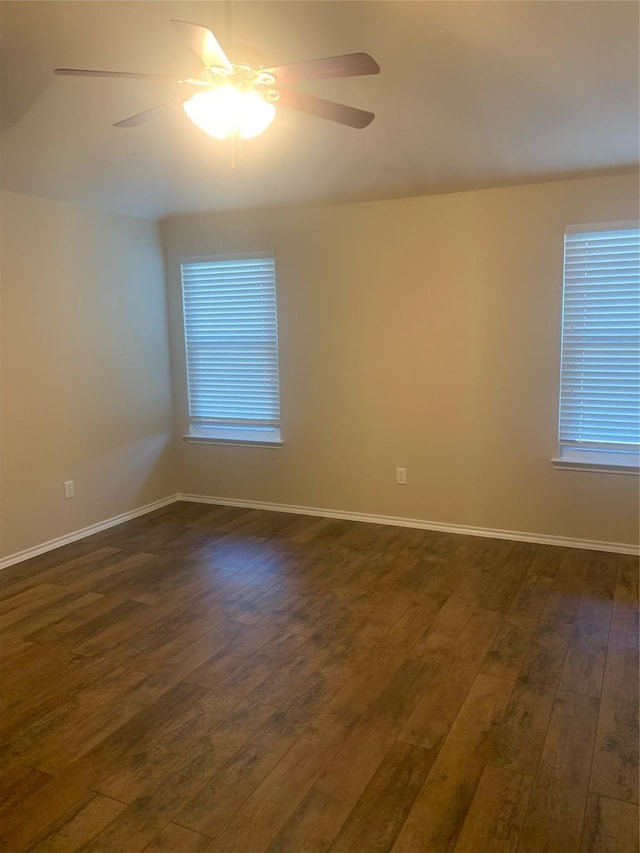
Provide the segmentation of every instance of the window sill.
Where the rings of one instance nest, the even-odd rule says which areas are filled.
[[[599,451],[564,451],[557,457],[552,458],[551,461],[555,468],[561,470],[576,470],[603,473],[615,473],[636,475],[640,474],[640,461],[637,454],[631,453],[611,453]]]
[[[192,427],[188,433],[182,436],[182,440],[189,443],[204,444],[237,445],[278,448],[283,446],[280,429],[256,429],[210,428],[200,428]]]

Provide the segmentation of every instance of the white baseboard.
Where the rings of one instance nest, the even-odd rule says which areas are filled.
[[[574,548],[636,555],[640,553],[640,548],[631,544],[568,538],[558,536],[488,528],[476,528],[452,523],[448,524],[417,519],[404,518],[392,516],[381,516],[319,508],[187,494],[178,494],[177,500],[209,504],[282,512],[404,527],[423,529],[449,533],[553,545]]]
[[[51,540],[34,547],[21,551],[0,559],[0,570],[81,539],[115,526],[173,503],[180,498],[175,494],[164,498],[106,520]]]
[[[0,570],[151,512],[178,501],[183,501],[289,513],[430,530],[442,532],[519,541],[583,549],[635,555],[640,554],[640,548],[631,544],[568,538],[515,531],[472,527],[391,516],[381,516],[329,509],[188,494],[175,494],[130,511],[0,559]]]

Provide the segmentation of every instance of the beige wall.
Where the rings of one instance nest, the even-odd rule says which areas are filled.
[[[0,558],[181,491],[188,493],[402,517],[444,523],[622,543],[638,542],[638,477],[553,470],[549,460],[555,451],[563,224],[638,216],[637,176],[585,180],[348,206],[172,218],[161,224],[169,289],[174,388],[180,433],[187,427],[178,264],[181,255],[274,249],[277,262],[284,448],[280,449],[192,445],[170,440],[173,427],[162,260],[156,228],[152,223],[9,193],[0,193]],[[395,486],[395,466],[408,468],[408,486]],[[77,497],[64,501],[62,482],[74,479]]]
[[[0,556],[15,553],[162,498],[175,491],[171,444],[173,422],[170,391],[164,275],[156,225],[145,221],[89,211],[60,203],[2,192],[0,196],[0,319],[2,323],[0,337]],[[70,501],[63,498],[63,480],[75,480],[76,497]]]
[[[633,544],[638,538],[638,477],[555,470],[549,461],[556,451],[563,225],[637,217],[638,184],[636,175],[563,182],[348,206],[170,218],[161,224],[169,287],[174,383],[181,430],[187,426],[179,280],[179,256],[271,249],[276,253],[279,305],[283,449],[179,444],[180,488],[186,493],[318,507],[573,538]],[[408,468],[408,486],[395,486],[395,466]]]

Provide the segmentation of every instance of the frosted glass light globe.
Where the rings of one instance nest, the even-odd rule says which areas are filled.
[[[236,132],[242,139],[250,139],[265,131],[275,116],[275,107],[254,90],[241,90],[235,86],[227,84],[195,95],[182,106],[191,121],[208,134],[218,139],[226,139]]]

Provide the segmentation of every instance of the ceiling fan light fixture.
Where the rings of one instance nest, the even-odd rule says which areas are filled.
[[[198,92],[183,105],[186,114],[194,124],[211,136],[217,139],[226,139],[236,134],[243,139],[249,139],[257,136],[264,132],[272,122],[276,112],[274,104],[268,101],[253,89],[248,88],[242,89],[227,82],[205,92]]]

